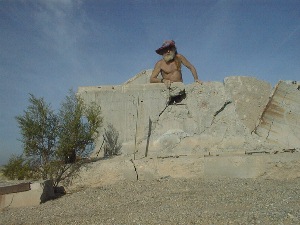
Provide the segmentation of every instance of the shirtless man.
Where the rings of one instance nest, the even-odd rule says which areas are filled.
[[[194,78],[194,81],[198,83],[203,84],[202,83],[198,78],[197,72],[194,66],[182,55],[177,53],[177,49],[176,48],[175,43],[173,40],[169,40],[164,42],[162,46],[158,49],[156,51],[157,54],[162,55],[163,59],[157,62],[153,71],[150,78],[150,83],[163,83],[169,88],[172,82],[183,82],[181,70],[181,64],[182,64],[188,68],[191,72]],[[157,78],[160,72],[163,78],[164,79],[159,79]]]

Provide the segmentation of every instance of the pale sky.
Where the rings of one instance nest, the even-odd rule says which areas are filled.
[[[28,105],[29,92],[39,98],[43,97],[56,111],[71,87],[75,92],[79,86],[118,85],[124,82],[145,69],[152,69],[160,57],[154,51],[167,39],[175,40],[178,52],[182,54],[196,67],[200,79],[204,81],[222,81],[225,77],[234,75],[251,76],[270,82],[273,86],[280,80],[300,80],[300,0],[147,0],[0,0],[0,152],[0,165],[6,163],[10,154],[22,154],[22,144],[19,140],[21,135],[14,116],[21,115]],[[184,83],[189,83],[193,81],[191,73],[187,70],[183,70]]]

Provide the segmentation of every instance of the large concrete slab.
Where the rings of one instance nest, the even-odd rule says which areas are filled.
[[[270,98],[270,100],[264,110],[259,123],[256,129],[255,128],[255,133],[264,138],[268,141],[276,145],[280,145],[286,149],[291,149],[300,148],[300,90],[298,82],[290,83],[280,81],[276,86],[273,93]]]
[[[83,169],[80,174],[73,180],[72,185],[67,188],[72,191],[88,187],[94,187],[103,186],[119,182],[125,180],[137,181],[150,180],[158,180],[170,177],[175,178],[192,178],[196,177],[205,179],[218,178],[261,178],[285,180],[298,178],[300,175],[300,152],[285,152],[254,152],[251,154],[213,154],[177,155],[161,157],[151,157],[135,160],[122,156],[118,156],[109,160],[102,160],[92,163],[88,169]]]
[[[104,119],[104,128],[109,123],[113,125],[120,134],[120,140],[123,146],[122,153],[126,155],[133,155],[133,159],[156,155],[166,155],[182,151],[189,155],[198,151],[202,152],[213,151],[240,151],[245,148],[251,148],[259,143],[254,142],[251,133],[268,102],[271,89],[271,84],[249,77],[229,77],[225,79],[225,84],[220,82],[207,82],[202,85],[196,83],[187,85],[180,83],[172,83],[171,89],[167,89],[164,84],[133,84],[138,78],[143,83],[150,73],[148,71],[127,82],[123,85],[90,87],[79,87],[78,92],[87,104],[94,101],[101,106]],[[94,152],[98,152],[103,141],[101,134]],[[261,94],[257,92],[263,90]]]
[[[122,155],[109,160],[101,160],[92,164],[91,168],[82,172],[80,177],[74,182],[74,188],[86,185],[99,186],[126,179],[134,180],[161,179],[165,177],[193,177],[214,178],[225,177],[248,178],[266,177],[272,179],[293,179],[299,177],[300,143],[299,111],[300,87],[298,82],[280,82],[273,90],[270,84],[252,77],[233,76],[225,78],[223,82],[206,82],[202,85],[198,84],[185,85],[181,83],[173,83],[170,89],[166,88],[164,84],[147,84],[151,71],[144,71],[124,84],[115,86],[79,87],[78,92],[87,104],[93,101],[101,106],[105,124],[110,123],[119,131],[122,145]],[[100,135],[95,152],[99,151],[102,141]]]

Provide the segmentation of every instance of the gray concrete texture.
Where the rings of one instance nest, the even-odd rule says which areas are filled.
[[[102,160],[94,162],[89,168],[83,168],[79,176],[72,181],[72,185],[67,187],[68,191],[79,190],[86,187],[96,187],[108,185],[116,183],[120,181],[128,180],[132,181],[159,180],[171,177],[174,178],[182,178],[186,179],[191,178],[214,179],[225,178],[231,178],[254,179],[258,178],[269,179],[276,179],[280,180],[295,179],[300,177],[300,152],[279,152],[275,154],[261,153],[257,153],[250,154],[228,154],[216,156],[207,154],[203,156],[199,155],[179,155],[171,157],[151,157],[135,160],[128,160],[128,158],[120,156],[107,160]]]
[[[280,81],[274,89],[268,82],[258,80],[254,77],[238,76],[225,77],[224,82],[205,82],[201,85],[196,83],[185,85],[181,83],[172,83],[171,88],[167,89],[164,84],[149,84],[149,78],[152,70],[145,70],[121,85],[109,86],[78,87],[78,93],[87,104],[95,102],[101,106],[104,126],[100,131],[101,135],[110,122],[120,134],[119,140],[122,144],[122,155],[136,159],[181,155],[210,154],[214,155],[251,152],[280,151],[287,149],[299,150],[300,144],[300,124],[299,120],[300,116],[300,90],[298,82],[288,82]],[[103,141],[102,135],[99,136],[93,156],[99,151]]]
[[[296,82],[289,83],[280,81],[275,87],[269,101],[262,114],[260,118],[259,123],[256,129],[255,128],[255,133],[264,138],[277,145],[282,145],[286,149],[294,149],[299,148],[300,144],[300,85]]]
[[[0,209],[29,206],[35,206],[45,202],[55,197],[53,186],[53,182],[51,180],[47,180],[45,181],[30,183],[30,187],[29,190],[17,192],[8,193],[6,194],[0,195]],[[6,185],[9,187],[9,184]]]

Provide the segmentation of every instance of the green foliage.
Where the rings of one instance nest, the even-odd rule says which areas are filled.
[[[98,132],[97,130],[102,124],[102,119],[100,115],[100,107],[92,103],[90,107],[85,107],[83,101],[74,94],[69,95],[63,104],[59,113],[59,120],[61,121],[59,131],[58,140],[59,138],[58,147],[58,153],[61,157],[65,157],[66,162],[74,163],[76,160],[76,155],[83,157],[87,156],[92,148],[86,148],[89,146],[93,145],[94,141],[98,136]]]
[[[21,140],[24,146],[24,157],[33,174],[39,178],[46,179],[53,179],[56,187],[60,181],[65,180],[73,176],[85,162],[82,159],[88,156],[93,149],[95,140],[99,135],[97,130],[102,126],[101,108],[94,103],[87,107],[80,97],[76,96],[74,92],[70,91],[69,96],[67,96],[62,104],[58,114],[54,113],[49,104],[46,104],[43,98],[37,98],[31,94],[29,100],[30,104],[21,116],[17,116],[16,119],[19,125],[22,136]]]
[[[24,148],[24,156],[33,164],[37,166],[41,166],[44,168],[40,171],[41,173],[41,178],[46,179],[48,172],[46,166],[49,162],[54,156],[57,139],[59,123],[58,118],[54,113],[49,104],[46,104],[43,98],[38,99],[31,94],[29,100],[30,104],[24,112],[24,116],[17,116],[16,119],[19,125],[21,131],[22,137],[21,141],[22,141]]]
[[[114,128],[112,124],[108,124],[108,126],[104,133],[103,137],[104,139],[104,157],[110,157],[121,154],[120,153],[121,145],[118,141],[119,136],[119,132]]]
[[[2,171],[4,176],[10,179],[15,179],[22,180],[31,176],[30,166],[29,164],[22,156],[12,155],[9,160],[8,164],[4,165]]]

